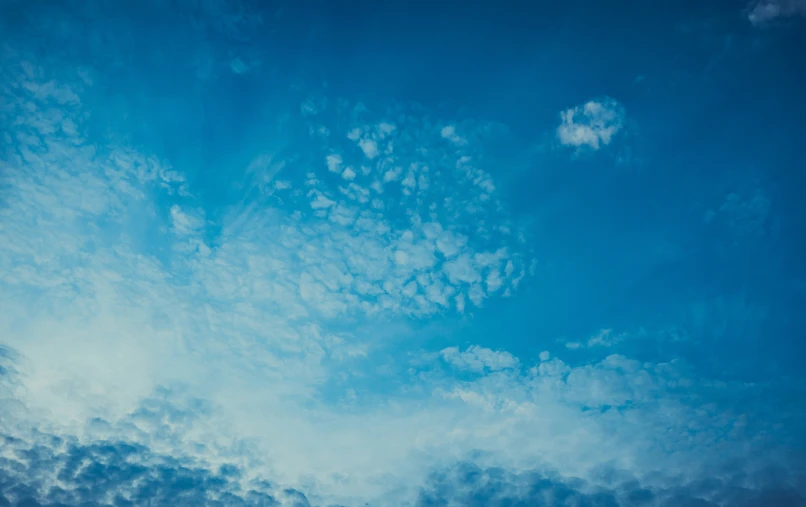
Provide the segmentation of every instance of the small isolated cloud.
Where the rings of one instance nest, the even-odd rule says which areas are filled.
[[[343,160],[341,156],[337,154],[331,154],[326,157],[326,163],[329,171],[334,172],[341,172],[341,167]]]
[[[624,126],[625,113],[623,106],[614,99],[605,97],[601,99],[591,100],[582,105],[571,108],[561,113],[561,123],[557,130],[557,137],[562,145],[580,148],[586,146],[594,150],[598,150],[604,145],[609,145],[613,139]]]
[[[362,139],[359,143],[359,145],[362,150],[367,158],[372,159],[378,156],[378,147],[376,141],[369,139]]]
[[[801,15],[806,15],[806,0],[762,0],[754,3],[748,15],[748,19],[752,24],[757,25],[763,24],[771,21],[777,18]]]
[[[349,181],[354,179],[356,177],[356,173],[355,172],[352,168],[348,167],[342,172],[342,176],[344,179]]]

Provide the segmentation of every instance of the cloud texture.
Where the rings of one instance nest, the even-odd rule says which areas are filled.
[[[509,129],[496,123],[443,114],[415,104],[345,99],[325,87],[289,94],[291,107],[275,121],[286,136],[249,146],[243,167],[225,167],[237,198],[206,199],[192,165],[175,163],[129,133],[129,124],[100,113],[114,106],[102,71],[21,42],[2,46],[0,73],[0,246],[0,505],[417,505],[741,505],[803,503],[806,491],[800,454],[802,415],[793,399],[803,388],[798,382],[749,382],[712,379],[681,359],[651,360],[617,349],[631,330],[599,327],[587,339],[533,355],[444,337],[515,299],[537,283],[540,247],[496,178]],[[626,111],[618,101],[603,97],[562,112],[556,139],[571,148],[603,150],[624,130]],[[198,29],[232,36],[262,25],[264,17],[215,2],[201,2]],[[707,221],[737,221],[755,238],[771,207],[763,196],[746,201],[731,196]],[[260,72],[260,64],[233,54],[214,56],[237,84]]]

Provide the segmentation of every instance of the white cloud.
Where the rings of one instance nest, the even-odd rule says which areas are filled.
[[[382,137],[384,138],[390,135],[396,130],[396,126],[393,124],[385,122],[381,122],[378,126],[378,129]]]
[[[806,0],[761,0],[754,3],[748,14],[748,18],[753,25],[762,25],[780,17],[786,17],[800,15],[806,15]]]
[[[583,105],[571,108],[561,113],[561,123],[557,130],[557,137],[562,145],[576,147],[586,146],[594,150],[600,149],[602,145],[609,145],[613,139],[623,127],[625,115],[623,107],[611,97],[589,101]]]
[[[441,137],[450,141],[457,146],[461,146],[467,144],[467,140],[456,133],[456,129],[454,125],[449,125],[441,128]]]
[[[574,342],[566,342],[566,348],[573,350],[582,348],[605,347],[611,347],[624,340],[626,333],[614,334],[612,329],[602,329],[583,342],[574,341]]]
[[[481,373],[485,371],[499,371],[518,367],[518,360],[506,351],[494,351],[488,348],[476,346],[472,346],[462,352],[456,347],[452,347],[446,348],[441,351],[441,355],[444,360],[455,368],[469,371],[477,373]]]
[[[341,155],[337,154],[330,154],[326,156],[326,164],[330,172],[341,172],[341,168],[343,161]]]
[[[391,169],[385,172],[383,176],[383,180],[386,184],[386,182],[394,181],[398,180],[402,172],[402,168],[398,167],[393,168],[395,169]]]
[[[314,197],[310,204],[313,209],[319,209],[328,208],[334,205],[336,201],[333,201],[324,196],[320,191],[312,190],[310,194]]]
[[[444,268],[446,274],[451,282],[457,284],[462,283],[471,284],[479,282],[481,278],[478,268],[469,254],[462,254],[456,258],[445,263]]]
[[[183,211],[179,205],[173,205],[170,210],[173,227],[176,233],[180,235],[186,235],[194,233],[201,229],[203,225],[203,220],[198,216]]]
[[[356,173],[355,172],[352,168],[348,167],[342,172],[342,178],[349,181],[354,179],[356,177]]]
[[[366,157],[370,159],[375,159],[378,155],[378,150],[377,141],[370,139],[363,139],[359,141],[359,145],[363,152]]]

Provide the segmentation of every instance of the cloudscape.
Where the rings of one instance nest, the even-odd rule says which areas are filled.
[[[806,505],[806,314],[806,156],[806,66],[806,3],[800,0],[665,2],[482,2],[173,0],[159,1],[6,0],[0,3],[0,506],[47,506],[774,506]]]

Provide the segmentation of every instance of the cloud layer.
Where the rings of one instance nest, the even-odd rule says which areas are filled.
[[[428,335],[428,324],[469,322],[491,305],[517,296],[534,279],[536,259],[531,237],[512,214],[494,177],[497,162],[490,149],[507,131],[498,124],[443,117],[416,105],[368,105],[314,92],[280,120],[291,141],[251,152],[237,199],[212,206],[200,197],[190,172],[127,140],[126,129],[94,114],[105,102],[95,71],[6,45],[2,51],[0,120],[4,125],[0,169],[0,411],[0,504],[209,505],[581,505],[722,505],[803,501],[803,471],[790,452],[801,444],[779,385],[716,381],[698,374],[682,360],[650,361],[610,352],[626,331],[607,328],[563,352],[603,352],[584,363],[542,352],[535,359],[477,344],[448,345]],[[624,127],[624,108],[613,99],[599,99],[564,111],[556,133],[562,145],[597,150],[609,145]],[[758,226],[770,203],[729,198],[714,216]],[[227,32],[237,23],[261,24],[257,16],[227,12],[218,29]],[[236,79],[248,79],[252,66],[236,56],[228,61]]]

